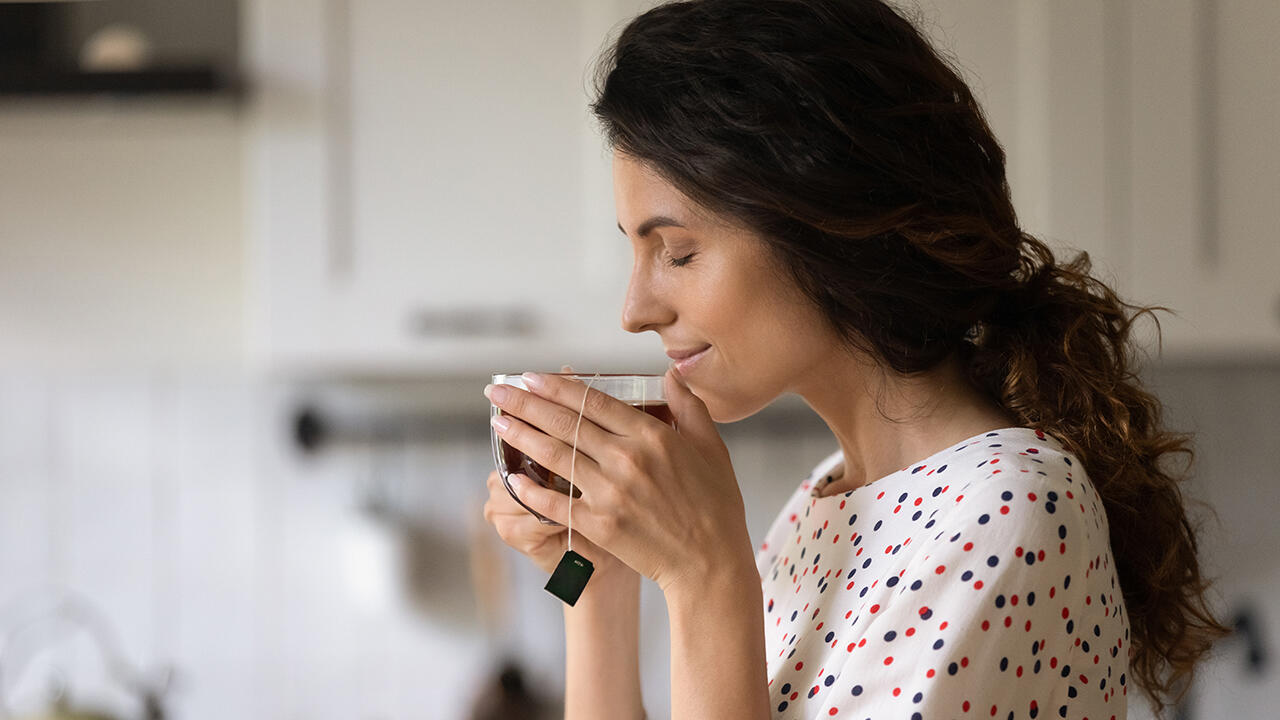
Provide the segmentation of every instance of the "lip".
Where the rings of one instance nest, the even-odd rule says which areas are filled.
[[[708,346],[685,357],[675,360],[674,365],[677,371],[683,375],[688,373],[706,354],[712,348],[709,344]]]
[[[674,360],[682,360],[702,352],[710,347],[710,344],[703,347],[686,350],[669,350],[665,353]]]

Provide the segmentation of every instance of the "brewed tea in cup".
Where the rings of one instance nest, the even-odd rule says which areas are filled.
[[[587,385],[651,415],[674,428],[677,424],[665,398],[664,375],[556,373],[539,373],[569,378],[581,382],[585,392]],[[511,473],[523,474],[542,486],[569,495],[569,480],[545,468],[520,450],[507,444],[491,425],[492,446],[496,467],[509,494],[523,507],[545,524],[561,525],[524,505],[509,484],[508,477]],[[510,374],[494,374],[491,381],[495,385],[509,385],[528,390],[520,373]],[[505,413],[495,405],[491,405],[491,417]],[[576,499],[583,494],[575,482],[572,495]],[[571,409],[576,413],[581,406],[582,395],[578,395],[577,404]]]

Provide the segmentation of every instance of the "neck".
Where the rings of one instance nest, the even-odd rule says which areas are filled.
[[[822,491],[823,496],[855,489],[892,473],[916,461],[982,432],[1020,425],[1014,416],[987,398],[970,383],[953,357],[932,370],[906,379],[864,361],[846,356],[814,368],[804,383],[792,389],[824,420],[840,444],[845,462],[830,473],[837,478]]]

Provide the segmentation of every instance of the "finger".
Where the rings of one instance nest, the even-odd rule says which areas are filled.
[[[581,487],[585,496],[594,487],[599,487],[603,474],[599,463],[583,451],[583,443],[579,441],[576,453],[572,445],[550,435],[514,416],[503,414],[510,424],[506,430],[495,429],[503,441],[527,455],[541,466]],[[584,420],[584,432],[587,424]]]
[[[485,504],[485,519],[501,530],[504,538],[516,535],[541,539],[563,532],[563,527],[546,524],[533,515],[499,480],[496,489],[492,490]]]
[[[552,374],[540,373],[535,376],[543,381],[541,386],[535,388],[526,381],[529,392],[537,397],[546,399],[571,411],[575,421],[580,411],[583,418],[583,428],[588,421],[604,431],[619,436],[633,436],[638,434],[640,423],[647,422],[645,413],[591,386],[591,377],[584,381]],[[592,436],[591,441],[595,442],[596,438]]]
[[[597,459],[604,454],[612,435],[591,421],[585,412],[579,413],[582,402],[582,386],[554,375],[544,373],[543,377],[560,379],[579,389],[576,402],[563,402],[556,398],[546,398],[533,391],[510,385],[503,386],[506,395],[498,405],[500,411],[516,416],[550,436],[572,446],[575,442],[579,451]],[[602,393],[594,392],[602,398],[617,401]],[[561,398],[569,398],[567,394],[562,393]]]
[[[727,455],[727,449],[705,403],[691,391],[676,368],[672,365],[666,374],[664,381],[668,405],[675,419],[677,431],[704,453],[713,452],[722,455]]]
[[[514,474],[508,477],[520,501],[531,509],[563,526],[569,526],[570,505],[569,497],[556,491],[542,487],[522,474]],[[579,498],[572,506],[574,532],[582,531],[589,535],[595,520],[589,507]]]

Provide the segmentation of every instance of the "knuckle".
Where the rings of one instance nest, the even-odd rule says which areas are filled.
[[[562,412],[556,414],[548,424],[551,431],[554,436],[564,438],[571,438],[577,426],[577,416],[569,413]]]
[[[514,387],[510,387],[502,409],[504,413],[509,413],[522,416],[528,405],[528,392]]]
[[[610,539],[618,537],[620,532],[623,528],[623,522],[617,514],[611,512],[598,515],[595,522],[597,529],[597,533],[605,544],[609,544]]]
[[[614,452],[609,461],[609,466],[608,470],[612,473],[623,475],[632,475],[640,469],[639,462],[631,451],[625,448],[620,448]]]
[[[665,442],[666,437],[662,426],[657,426],[651,423],[644,423],[638,433],[646,445],[652,447],[660,446]]]
[[[592,389],[587,392],[586,407],[594,414],[598,414],[602,413],[608,408],[610,396],[598,390]]]
[[[567,467],[570,460],[569,455],[569,448],[561,444],[556,444],[547,449],[544,455],[545,463],[543,463],[544,467],[553,468]]]
[[[628,506],[628,495],[625,488],[630,486],[628,483],[607,483],[596,489],[596,497],[597,501],[602,507],[609,508],[619,508]]]
[[[630,475],[644,474],[647,470],[648,464],[645,453],[638,449],[633,449],[624,453],[622,461],[625,471]]]

